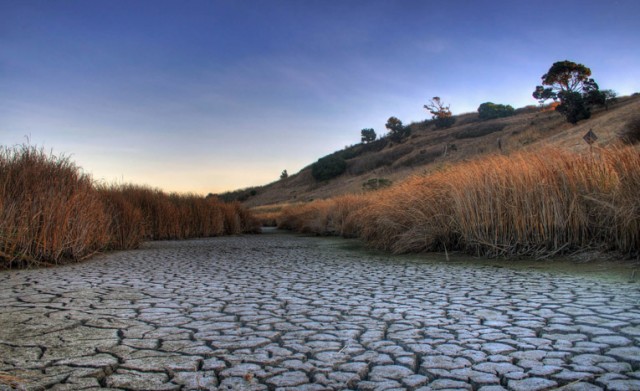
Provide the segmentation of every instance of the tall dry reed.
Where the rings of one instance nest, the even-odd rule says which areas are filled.
[[[19,263],[34,265],[43,262],[54,262],[63,258],[83,258],[105,247],[109,241],[108,226],[109,217],[105,211],[99,194],[94,190],[91,178],[83,173],[67,157],[55,157],[48,155],[41,149],[23,145],[16,148],[0,148],[0,257],[4,265],[11,265]]]
[[[103,186],[100,191],[111,208],[117,207],[117,213],[112,212],[112,216],[121,216],[122,221],[114,225],[119,229],[135,230],[134,235],[139,236],[141,240],[155,240],[182,239],[198,237],[208,237],[255,232],[259,232],[259,222],[243,207],[238,203],[223,203],[215,197],[204,197],[193,194],[180,194],[174,193],[168,194],[158,189],[135,185]]]
[[[98,251],[109,249],[128,249],[137,247],[143,240],[180,239],[245,233],[259,231],[259,222],[240,204],[225,204],[213,197],[207,198],[191,194],[167,194],[159,190],[135,185],[95,186],[90,176],[86,175],[66,157],[56,157],[32,146],[22,146],[0,149],[0,266],[55,264],[64,259],[83,259]]]
[[[415,177],[391,188],[368,195],[341,197],[283,209],[279,226],[305,232],[328,234],[357,235],[375,247],[396,252],[456,250],[487,256],[530,255],[545,256],[585,249],[615,250],[636,255],[640,247],[640,155],[638,148],[626,147],[598,151],[592,155],[572,153],[551,148],[508,156],[498,155],[456,165],[425,176]],[[342,216],[336,221],[347,221],[350,229],[329,229],[329,221],[336,216]]]
[[[102,197],[105,209],[110,218],[108,227],[110,240],[108,246],[109,249],[127,249],[136,248],[145,238],[145,227],[143,214],[141,209],[136,207],[131,200],[126,197],[125,190],[126,186],[100,186],[98,190]]]
[[[281,213],[284,208],[291,205],[290,203],[283,203],[279,204],[264,205],[250,208],[250,212],[260,223],[262,227],[277,227],[278,223],[277,219],[281,216]]]
[[[314,202],[303,204],[296,204],[284,207],[276,219],[278,223],[278,228],[294,230],[305,233],[313,233],[321,235],[336,235],[348,237],[356,237],[360,235],[360,228],[357,217],[359,212],[369,206],[369,197],[360,195],[345,195],[325,200],[319,200]]]

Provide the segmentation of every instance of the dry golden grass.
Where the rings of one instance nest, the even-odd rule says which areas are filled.
[[[33,147],[21,146],[22,147],[0,149],[0,257],[8,266],[18,261],[30,265],[42,262],[54,262],[62,258],[83,258],[105,247],[109,241],[108,226],[109,217],[104,209],[102,200],[93,187],[91,178],[81,173],[79,169],[66,158],[58,158],[47,156],[44,152]]]
[[[237,213],[239,208],[239,203],[235,203],[233,204],[223,204],[222,212],[224,232],[228,234],[238,234],[242,232],[242,224],[243,224],[241,216]]]
[[[107,186],[94,186],[91,177],[85,174],[67,158],[58,158],[32,146],[23,146],[0,149],[0,266],[4,267],[55,264],[65,259],[80,260],[105,249],[125,249],[137,247],[143,240],[178,239],[224,235],[259,231],[259,222],[239,203],[225,204],[214,198],[206,198],[191,194],[167,194],[159,190],[133,185]]]
[[[273,212],[264,212],[258,215],[254,215],[255,219],[256,218],[260,221],[261,225],[261,226],[268,227],[276,227],[277,225],[277,218],[280,216],[281,212],[275,211]]]
[[[277,220],[280,216],[283,209],[284,208],[292,205],[288,203],[283,203],[281,204],[267,205],[256,207],[250,208],[249,210],[254,217],[256,219],[260,222],[261,226],[274,227],[278,224]]]
[[[277,219],[279,228],[289,229],[305,233],[313,233],[321,235],[338,235],[348,237],[355,237],[360,235],[360,226],[357,219],[358,213],[360,211],[368,206],[370,197],[367,195],[345,195],[329,199],[316,201],[304,204],[296,204],[284,208]]]
[[[425,176],[415,177],[389,189],[368,195],[339,197],[287,208],[282,211],[280,226],[298,231],[361,237],[375,247],[396,252],[455,250],[487,256],[528,255],[545,256],[585,249],[615,250],[629,254],[637,254],[640,244],[640,155],[638,149],[628,147],[599,150],[592,155],[573,153],[551,148],[505,156],[496,155],[452,166]]]
[[[99,193],[101,194],[105,205],[105,209],[111,218],[108,226],[110,239],[108,248],[115,249],[125,249],[137,247],[145,238],[145,227],[143,214],[141,209],[135,206],[125,193],[130,186],[103,186],[98,188]]]

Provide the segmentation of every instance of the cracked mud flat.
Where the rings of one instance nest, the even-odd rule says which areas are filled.
[[[128,390],[345,390],[437,390],[441,389],[522,390],[562,389],[567,390],[640,390],[640,288],[638,284],[529,270],[421,261],[331,247],[328,239],[299,237],[286,234],[265,235],[151,243],[143,249],[100,256],[89,262],[50,269],[0,271],[0,390],[15,388],[60,390],[105,388]]]

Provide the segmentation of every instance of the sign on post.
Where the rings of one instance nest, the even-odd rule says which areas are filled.
[[[587,144],[591,145],[590,146],[597,141],[598,138],[594,132],[590,129],[583,137],[583,138]]]

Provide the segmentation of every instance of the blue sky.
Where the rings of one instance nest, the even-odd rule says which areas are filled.
[[[206,194],[276,181],[283,168],[293,173],[324,155],[359,141],[360,129],[372,127],[381,135],[387,118],[394,115],[406,123],[429,118],[423,106],[432,96],[439,96],[457,113],[475,111],[481,103],[490,101],[519,107],[536,103],[530,94],[553,62],[567,59],[587,65],[600,86],[625,95],[640,91],[640,1],[474,1],[358,1],[354,0],[292,1],[254,1],[0,0],[0,144],[10,146],[26,141],[69,156],[97,180],[144,184],[168,190]]]

